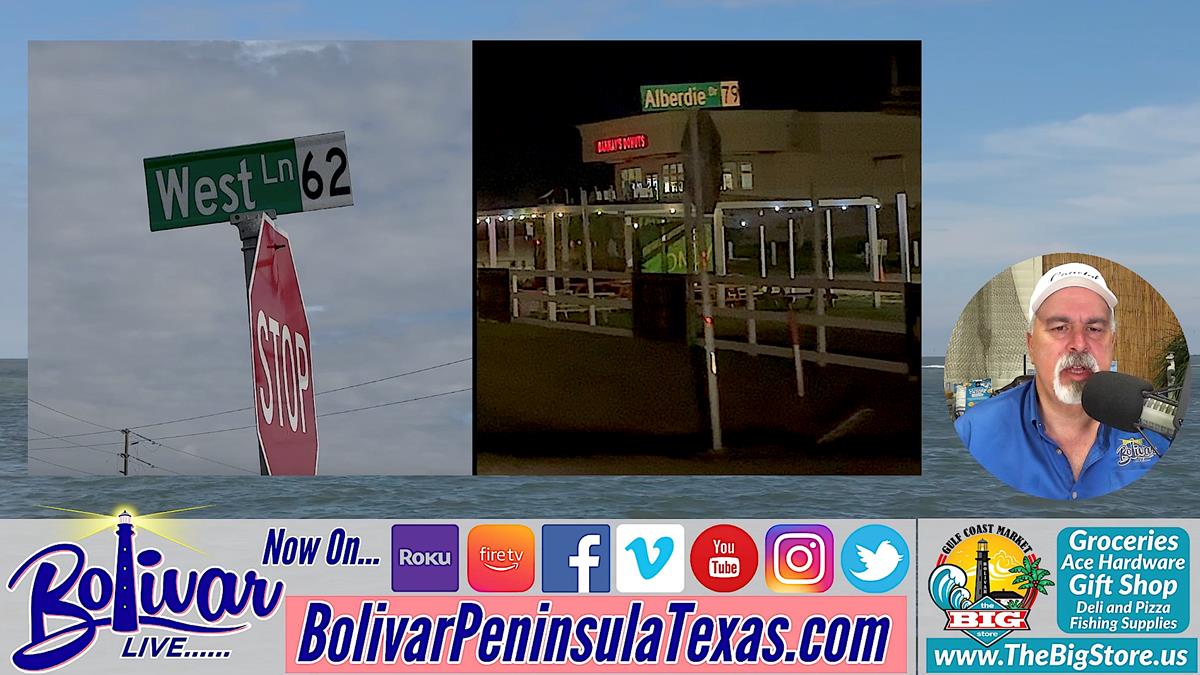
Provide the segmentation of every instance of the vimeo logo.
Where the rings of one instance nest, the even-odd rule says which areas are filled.
[[[684,526],[676,524],[622,524],[616,528],[616,586],[618,591],[624,593],[678,593],[684,590],[684,557],[682,553],[684,542]]]
[[[645,537],[637,537],[624,548],[631,552],[634,556],[640,576],[644,579],[648,580],[654,577],[664,568],[674,549],[674,542],[668,537],[662,537],[655,541],[656,558],[651,561]]]
[[[544,525],[542,530],[543,546],[542,589],[546,592],[604,593],[610,591],[610,533],[608,525]]]

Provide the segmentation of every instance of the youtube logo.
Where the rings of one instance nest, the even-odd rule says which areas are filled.
[[[742,588],[756,575],[758,564],[758,550],[754,539],[742,529],[734,525],[720,524],[704,530],[693,542],[690,554],[690,562],[693,574],[704,587],[717,592],[733,592]]]

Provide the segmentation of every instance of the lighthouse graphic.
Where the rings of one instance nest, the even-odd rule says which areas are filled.
[[[980,600],[991,595],[990,576],[989,564],[990,558],[986,539],[981,538],[977,545],[975,579],[975,592],[974,596],[975,600]]]
[[[124,510],[119,514],[116,532],[117,540],[115,585],[114,592],[114,609],[112,617],[112,632],[117,633],[136,633],[139,629],[134,578],[133,536],[135,536],[131,514]]]

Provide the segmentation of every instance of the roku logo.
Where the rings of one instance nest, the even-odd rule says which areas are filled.
[[[416,565],[449,566],[453,564],[451,551],[432,551],[428,552],[414,551],[407,549],[400,549],[397,553],[396,564],[401,566],[406,565]]]

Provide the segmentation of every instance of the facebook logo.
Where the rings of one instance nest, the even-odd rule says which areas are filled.
[[[542,529],[542,588],[544,592],[592,593],[604,593],[610,591],[611,570],[611,546],[609,525],[544,525]]]

